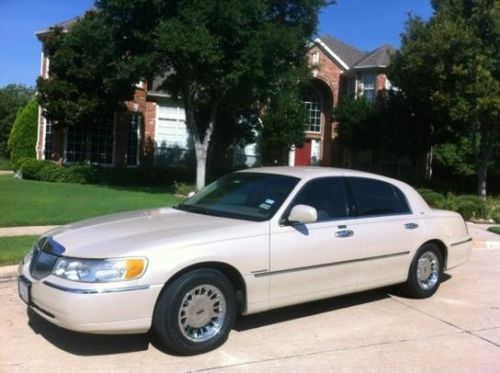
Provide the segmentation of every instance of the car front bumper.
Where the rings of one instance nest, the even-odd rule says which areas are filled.
[[[118,334],[141,333],[147,332],[151,326],[153,313],[156,301],[162,289],[162,285],[146,285],[135,282],[131,284],[82,284],[65,280],[51,275],[40,280],[35,279],[29,275],[29,264],[19,266],[19,281],[28,285],[29,293],[28,306],[41,317],[54,324],[69,330],[100,334]]]

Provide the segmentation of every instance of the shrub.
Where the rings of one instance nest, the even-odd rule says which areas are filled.
[[[461,214],[465,220],[469,220],[473,218],[478,219],[486,219],[488,214],[488,209],[487,200],[481,198],[477,196],[469,195],[465,195],[455,196],[449,193],[447,200],[447,208],[455,211]]]
[[[8,148],[10,152],[10,156],[15,169],[20,169],[19,161],[24,158],[35,158],[35,149],[37,137],[38,102],[34,99],[28,103],[25,107],[19,110],[11,130],[8,141]]]
[[[418,191],[424,199],[430,206],[434,208],[441,209],[447,208],[447,200],[445,196],[444,195],[429,189],[419,189]]]
[[[10,159],[2,158],[0,158],[0,170],[12,170],[12,167],[13,169],[12,163]]]
[[[197,190],[196,185],[188,183],[185,183],[174,181],[174,193],[177,195],[188,196],[190,192],[193,192]]]

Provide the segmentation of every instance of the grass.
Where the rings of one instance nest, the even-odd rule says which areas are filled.
[[[15,179],[12,175],[2,175],[0,179],[0,227],[35,225],[59,225],[83,219],[116,212],[166,206],[177,203],[179,199],[168,193],[166,188],[116,188],[98,185],[88,185],[57,183]]]
[[[489,227],[488,230],[489,231],[500,235],[500,226],[495,226],[493,227]]]
[[[27,236],[5,237],[0,237],[0,265],[6,265],[15,264],[19,263],[23,256],[29,251],[33,244],[35,240],[38,236],[26,235]]]

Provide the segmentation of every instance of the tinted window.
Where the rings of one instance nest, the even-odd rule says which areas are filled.
[[[318,221],[322,221],[339,218],[343,218],[348,216],[348,210],[343,182],[341,178],[320,178],[308,182],[300,191],[294,201],[292,205],[302,204],[314,207],[317,211],[318,217]]]
[[[399,189],[388,183],[377,180],[365,178],[349,178],[349,182],[353,190],[357,203],[358,211],[358,215],[362,216],[409,213],[410,210],[405,197]]]

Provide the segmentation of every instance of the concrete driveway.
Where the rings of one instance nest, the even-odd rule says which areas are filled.
[[[383,289],[287,308],[239,319],[226,344],[217,350],[200,356],[188,357],[173,356],[163,352],[154,339],[148,335],[124,336],[96,336],[69,332],[54,326],[35,315],[26,313],[26,307],[17,296],[16,281],[0,281],[0,372],[49,371],[124,371],[135,372],[228,371],[302,372],[321,371],[427,371],[431,372],[454,371],[500,372],[500,249],[474,249],[470,262],[451,271],[434,297],[424,300],[414,300],[400,297],[396,289]]]

